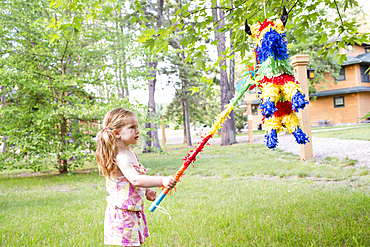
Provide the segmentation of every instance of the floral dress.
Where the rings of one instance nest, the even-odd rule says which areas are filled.
[[[149,235],[146,219],[143,210],[144,206],[145,188],[135,187],[123,176],[112,180],[108,179],[106,183],[106,187],[107,191],[110,195],[106,198],[108,204],[106,209],[104,225],[104,243],[108,245],[131,246],[140,246]],[[131,162],[137,172],[143,175],[147,172],[137,159],[138,164]]]

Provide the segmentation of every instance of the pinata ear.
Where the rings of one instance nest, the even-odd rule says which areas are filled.
[[[247,18],[245,21],[245,30],[246,34],[251,35],[252,33],[250,27],[247,23]]]
[[[284,26],[284,28],[286,24],[288,19],[288,15],[287,11],[285,7],[283,7],[283,12],[281,17],[280,18],[280,19],[282,22]]]

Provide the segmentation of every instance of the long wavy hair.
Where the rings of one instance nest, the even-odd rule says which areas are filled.
[[[99,171],[100,174],[106,178],[113,178],[117,169],[116,158],[117,153],[118,155],[118,148],[117,141],[113,132],[113,130],[120,131],[127,123],[127,118],[136,115],[130,111],[123,108],[116,108],[108,112],[104,118],[102,130],[99,131],[97,135],[97,147],[96,154]]]

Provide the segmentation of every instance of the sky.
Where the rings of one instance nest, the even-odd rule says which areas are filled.
[[[157,76],[157,83],[155,91],[155,102],[158,103],[171,103],[173,99],[175,92],[175,88],[171,85],[166,85],[168,80],[165,76]],[[147,104],[148,102],[149,96],[148,87],[146,86],[140,89],[130,90],[130,101],[132,101],[136,100],[140,103],[143,104]],[[358,0],[359,5],[363,7],[364,11],[370,16],[370,0]]]
[[[168,81],[167,77],[163,75],[157,75],[157,81],[155,91],[155,102],[158,103],[171,103],[175,94],[175,89],[173,85],[167,85],[167,81]],[[136,100],[140,103],[146,105],[148,104],[149,96],[148,86],[145,86],[140,89],[130,90],[130,101],[132,102]]]
[[[362,6],[365,12],[366,13],[368,13],[369,15],[370,11],[370,4],[369,0],[358,0],[359,5]]]

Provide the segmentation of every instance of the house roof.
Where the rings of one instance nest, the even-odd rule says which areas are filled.
[[[252,100],[251,103],[252,105],[256,105],[261,103],[261,100],[259,99],[255,99],[257,100]],[[243,101],[240,106],[241,107],[246,107],[246,105],[245,101]]]
[[[364,63],[369,63],[370,65],[370,53],[367,53],[359,55],[357,57],[353,57],[347,56],[347,61],[344,61],[342,65],[342,66],[355,64]]]
[[[342,41],[342,37],[332,37],[334,36],[330,37],[327,39],[331,42],[337,42]],[[361,44],[355,43],[356,45],[363,46],[369,46],[370,44],[370,43],[363,43]]]
[[[252,105],[259,104],[261,103],[261,100],[259,99],[255,99],[257,100],[252,100]]]
[[[331,90],[321,91],[314,94],[311,94],[310,97],[314,97],[312,96],[318,97],[329,96],[342,94],[346,94],[362,92],[370,92],[370,87],[367,87],[359,86],[357,87],[346,88]]]

